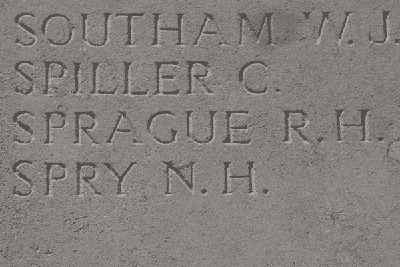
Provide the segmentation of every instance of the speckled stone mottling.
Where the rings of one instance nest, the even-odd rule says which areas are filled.
[[[400,266],[400,6],[398,1],[238,0],[137,0],[1,0],[0,6],[0,266],[149,266],[383,266]],[[84,41],[83,22],[86,18],[87,38],[94,46]],[[155,17],[162,32],[155,38]],[[181,32],[164,30],[177,27],[181,17]],[[241,176],[245,179],[228,179],[226,184],[225,175]],[[128,27],[129,17],[125,14],[132,14],[132,25]],[[250,169],[252,184],[247,177]],[[109,38],[104,39],[105,27]]]

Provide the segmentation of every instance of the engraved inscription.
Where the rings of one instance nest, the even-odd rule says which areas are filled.
[[[193,12],[180,8],[167,12],[162,9],[96,10],[83,9],[76,14],[59,11],[44,14],[24,10],[11,15],[14,34],[8,42],[17,54],[10,62],[11,79],[0,77],[10,88],[11,96],[5,86],[5,100],[11,97],[10,107],[4,109],[4,119],[10,123],[15,156],[10,171],[15,177],[10,193],[22,199],[37,194],[55,198],[60,190],[73,187],[72,195],[105,197],[110,191],[123,198],[130,193],[136,180],[128,174],[146,168],[163,178],[163,194],[169,196],[181,189],[173,184],[175,176],[192,195],[210,196],[209,184],[203,183],[204,166],[215,164],[215,177],[219,177],[222,194],[233,195],[233,185],[246,181],[249,185],[248,194],[256,196],[254,165],[262,173],[270,173],[266,166],[276,172],[274,157],[291,158],[287,154],[330,146],[362,143],[365,147],[385,146],[392,156],[397,136],[391,137],[376,130],[377,125],[385,124],[378,114],[380,100],[387,98],[376,73],[397,75],[392,65],[384,66],[385,59],[398,60],[392,54],[368,64],[369,70],[364,69],[363,62],[356,60],[358,48],[367,49],[369,57],[378,58],[377,54],[392,52],[399,48],[398,23],[396,12],[386,8],[362,11],[347,6],[339,11],[322,7],[287,12],[276,8],[261,8],[254,11],[250,6],[224,15],[211,8]],[[359,89],[357,76],[363,77],[365,91],[357,91],[357,98],[347,92]],[[256,180],[264,195],[272,195],[271,187],[264,188],[261,174]],[[248,165],[247,173],[238,175],[235,168],[239,161]],[[110,181],[101,180],[107,172]],[[157,174],[156,163],[163,171]],[[325,62],[317,63],[322,54]],[[394,96],[392,106],[398,105]],[[369,19],[361,23],[367,13]],[[390,131],[397,132],[393,125]]]

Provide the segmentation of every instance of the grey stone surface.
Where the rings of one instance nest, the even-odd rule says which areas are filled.
[[[399,266],[400,124],[399,69],[400,9],[398,1],[154,1],[1,0],[0,5],[1,16],[0,65],[1,137],[0,166],[0,266]],[[82,34],[85,17],[87,35]],[[129,17],[122,14],[134,14],[128,27]]]

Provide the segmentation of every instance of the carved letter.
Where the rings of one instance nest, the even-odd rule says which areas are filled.
[[[18,124],[18,126],[24,130],[25,132],[29,133],[30,137],[29,141],[25,141],[21,140],[16,137],[14,137],[14,141],[17,143],[21,144],[25,144],[32,143],[34,139],[33,132],[31,128],[27,125],[23,123],[19,120],[19,117],[23,115],[29,115],[33,117],[35,119],[34,115],[28,111],[19,111],[21,112],[17,112],[13,117],[14,122]]]
[[[292,143],[292,139],[291,132],[292,134],[292,129],[295,130],[302,139],[304,144],[309,144],[309,142],[307,138],[300,130],[300,129],[304,128],[309,124],[309,120],[307,119],[307,115],[304,111],[300,110],[297,110],[293,111],[284,111],[285,113],[285,137],[284,142],[287,143]],[[291,117],[291,113],[292,114],[302,115],[301,116],[302,123],[299,125],[292,125]]]
[[[231,126],[231,122],[230,122],[232,114],[243,114],[248,115],[248,111],[227,111],[226,115],[227,125],[227,136],[223,143],[229,143],[246,144],[250,144],[251,140],[250,139],[244,140],[232,140],[232,134],[231,130],[246,130],[246,132],[248,128],[247,125],[241,126]]]
[[[322,41],[322,35],[323,37],[325,27],[327,23],[330,24],[331,20],[330,15],[332,14],[329,12],[322,12],[322,19],[319,28],[318,33],[318,37],[316,41],[316,45],[320,45]],[[338,45],[340,46],[342,42],[344,33],[346,28],[347,27],[349,22],[349,18],[352,13],[353,12],[345,12],[345,16],[341,27],[338,36]],[[308,13],[304,12],[303,13],[306,17],[308,19],[311,13],[311,12]],[[334,26],[335,25],[332,21],[332,24],[331,29],[328,28],[328,31],[331,30]],[[353,40],[349,40],[348,42],[350,45],[353,44]]]
[[[168,111],[160,111],[162,112],[158,112],[152,115],[148,121],[147,126],[148,131],[151,133],[152,133],[151,128],[152,130],[152,124],[155,118],[162,115],[170,115],[174,116],[174,114],[172,112]],[[155,136],[155,134],[153,134],[153,138],[157,141],[163,144],[170,144],[177,141],[176,140],[177,131],[173,129],[171,129],[171,139],[169,140],[162,140]]]
[[[127,17],[127,40],[126,45],[135,45],[135,41],[132,37],[132,28],[133,18],[142,17],[143,17],[144,13],[119,13],[121,14],[116,14],[116,17],[125,16]]]
[[[233,192],[232,187],[232,179],[248,179],[249,181],[249,189],[248,193],[251,195],[256,195],[257,193],[255,189],[255,185],[254,176],[253,170],[254,162],[247,162],[248,166],[248,175],[240,176],[234,176],[230,174],[230,170],[229,167],[231,163],[232,162],[224,162],[225,170],[225,189],[222,194],[231,195],[232,195]]]
[[[96,164],[91,162],[85,163],[86,162],[80,163],[78,161],[77,166],[77,188],[76,195],[78,195],[82,196],[81,191],[81,179],[87,183],[93,190],[95,195],[100,195],[102,194],[98,191],[97,190],[90,181],[91,180],[97,177],[96,173],[97,175],[95,168],[96,168]],[[81,172],[84,167],[91,167],[93,172],[93,174],[88,176],[82,176]]]
[[[75,115],[75,133],[76,139],[74,143],[74,144],[78,144],[81,145],[81,129],[88,136],[93,143],[94,144],[99,144],[94,138],[89,130],[92,131],[97,127],[97,123],[95,119],[95,115],[94,112],[76,112]],[[87,126],[85,127],[81,125],[80,115],[85,115],[90,117],[93,119],[92,122],[91,126]]]
[[[132,134],[132,130],[130,129],[120,129],[119,126],[123,118],[128,121],[130,127],[133,127],[131,122],[130,121],[127,117],[126,113],[121,111],[120,110],[119,115],[116,125],[115,125],[109,138],[107,141],[107,143],[111,144],[115,134],[118,132],[119,133],[126,133],[131,132]],[[133,142],[134,143],[139,143],[141,142],[137,141],[134,137]]]
[[[336,110],[337,116],[337,129],[338,137],[337,141],[343,141],[342,137],[343,131],[343,127],[362,127],[362,137],[361,141],[369,142],[368,137],[369,135],[368,126],[369,110],[360,110],[361,114],[361,124],[344,124],[343,121],[342,116],[344,112],[343,110]]]
[[[108,91],[103,90],[102,91],[101,86],[98,86],[99,82],[99,69],[100,63],[92,63],[93,67],[93,87],[91,93],[94,94],[102,94],[115,95],[117,90],[117,88],[115,85],[114,90]],[[104,64],[103,65],[104,67]]]
[[[86,30],[86,21],[88,17],[88,14],[82,14],[83,22],[83,38],[89,45],[93,46],[98,47],[106,45],[109,41],[109,33],[108,35],[109,29],[109,18],[111,14],[112,13],[104,13],[104,38],[103,42],[99,44],[92,43],[92,42],[88,40]]]
[[[197,143],[202,144],[208,143],[212,141],[214,136],[214,116],[216,113],[216,111],[210,111],[210,117],[211,117],[209,126],[210,128],[210,135],[203,140],[199,140],[193,137],[191,133],[190,122],[191,122],[190,117],[192,113],[192,111],[187,111],[187,136],[191,138],[193,141]]]
[[[175,166],[174,167],[173,162],[162,162],[167,166],[166,170],[167,180],[167,186],[166,195],[172,196],[171,189],[171,175],[170,170],[172,170],[178,175],[181,180],[193,195],[194,193],[194,174],[193,172],[194,162],[189,162],[189,164],[185,164],[181,166]],[[189,181],[187,180],[182,172],[185,169],[189,167],[190,169],[190,179]]]
[[[66,124],[65,117],[65,113],[55,111],[57,112],[46,112],[47,124],[47,138],[45,142],[43,143],[48,144],[53,143],[52,140],[52,133],[51,129],[62,129]],[[54,126],[52,121],[52,117],[53,115],[57,115],[62,118],[62,123],[58,126]]]
[[[131,77],[130,73],[131,67],[131,62],[122,62],[124,63],[125,71],[125,88],[123,92],[123,94],[129,94],[129,93],[133,95],[145,95],[149,92],[147,91],[132,91],[131,86]]]
[[[176,67],[178,66],[178,62],[174,61],[175,62],[156,62],[157,68],[157,85],[155,94],[175,95],[177,95],[179,94],[179,90],[178,89],[173,91],[164,91],[163,84],[162,80],[175,80],[175,76],[173,75],[163,75],[161,70],[162,66],[167,65],[174,67]]]
[[[64,77],[66,67],[64,63],[57,61],[45,61],[45,68],[46,66],[45,75],[45,89],[44,94],[49,94],[50,87],[51,81],[54,78],[59,79]],[[60,72],[58,76],[56,77],[52,77],[51,73],[50,72],[50,68],[55,65],[58,65],[60,68]]]
[[[267,92],[267,89],[265,85],[265,88],[263,90],[259,91],[257,91],[249,87],[244,80],[244,76],[248,69],[249,68],[254,65],[260,65],[264,67],[266,70],[267,66],[263,62],[259,61],[253,61],[244,65],[241,69],[239,73],[239,81],[244,84],[247,91],[253,94],[262,94]]]
[[[62,163],[45,163],[47,171],[46,186],[46,190],[45,195],[52,196],[53,196],[52,191],[51,184],[51,180],[60,180],[66,178],[67,175],[66,170],[66,165]],[[62,168],[62,174],[58,176],[53,176],[54,172],[53,167],[57,166],[60,168]]]
[[[267,45],[271,45],[272,43],[272,19],[273,13],[265,13],[262,20],[260,27],[257,29],[255,29],[255,25],[249,25],[245,28],[246,24],[249,24],[250,21],[245,13],[240,13],[239,16],[240,16],[240,20],[239,45],[244,45],[248,40],[247,44],[248,43],[254,42],[259,43],[262,36],[263,35],[264,35],[263,31],[266,23],[267,25],[267,29],[268,39],[266,43]],[[248,32],[252,33],[250,37],[251,38],[245,36],[244,31],[248,27]]]
[[[213,94],[212,90],[209,87],[204,80],[199,78],[206,78],[210,76],[210,74],[208,70],[208,63],[204,61],[188,61],[189,69],[188,76],[189,84],[189,88],[186,94],[192,94],[192,91],[195,86],[194,82],[196,79],[201,86],[206,89],[206,94]],[[199,74],[195,74],[196,71],[192,70],[197,67],[202,65],[204,69],[205,67],[204,73],[203,75]]]
[[[80,84],[81,82],[81,74],[80,70],[81,64],[82,63],[74,62],[74,66],[75,80],[75,91],[74,89],[73,94],[81,94]]]
[[[318,37],[316,43],[318,46],[321,43],[323,31],[325,25],[327,20],[328,20],[330,12],[323,12],[323,15],[321,23],[319,29]]]
[[[344,33],[348,23],[350,15],[353,13],[351,12],[345,12],[345,17],[342,28],[341,29],[339,35],[338,45],[340,46],[342,42]],[[353,41],[351,40],[349,40],[349,44],[352,44]]]
[[[219,35],[220,37],[220,41],[219,45],[228,45],[227,42],[223,36],[216,23],[212,14],[210,14],[204,13],[205,17],[205,19],[201,27],[200,33],[193,45],[199,45],[199,42],[202,36],[205,35],[210,35],[208,36]],[[208,30],[205,28],[209,28],[209,23],[211,22],[213,30]]]
[[[15,18],[15,23],[17,23],[19,27],[20,27],[31,35],[33,38],[30,37],[31,42],[27,43],[23,43],[19,37],[17,37],[16,42],[16,43],[21,45],[24,46],[30,46],[34,45],[37,39],[35,31],[30,27],[25,24],[26,23],[20,22],[21,18],[26,17],[24,16],[36,17],[32,14],[28,13],[24,13],[17,15]]]
[[[389,21],[388,19],[389,15],[389,11],[383,11],[383,30],[384,36],[383,41],[376,41],[372,40],[372,37],[370,32],[369,35],[369,41],[374,44],[380,45],[385,43],[390,40],[389,29]]]
[[[22,62],[18,62],[15,66],[15,69],[20,76],[26,80],[29,84],[29,89],[25,90],[20,89],[17,85],[14,90],[18,93],[25,94],[23,95],[28,95],[33,92],[33,87],[34,83],[32,77],[28,76],[23,70],[21,70],[20,66],[24,64],[27,64],[33,67],[33,63],[30,61],[20,61]]]
[[[178,36],[177,46],[178,45],[182,45],[182,22],[184,14],[178,14],[178,25],[176,28],[170,27],[161,27],[160,24],[160,14],[156,13],[154,13],[155,18],[154,35],[154,39],[152,45],[158,45],[164,44],[158,40],[160,36],[159,32],[166,31],[173,31],[177,32]]]
[[[33,185],[32,180],[25,175],[19,171],[20,166],[24,164],[28,164],[31,165],[32,163],[32,162],[25,160],[21,160],[17,162],[16,162],[12,167],[13,172],[16,173],[17,177],[23,180],[23,182],[29,185],[29,190],[27,193],[23,193],[17,190],[16,187],[14,185],[13,194],[21,197],[25,197],[31,194],[32,192],[32,187]]]
[[[124,179],[133,166],[137,164],[136,162],[131,162],[127,169],[121,174],[123,175],[119,175],[117,171],[112,167],[110,163],[104,163],[104,167],[105,166],[109,169],[110,169],[113,174],[117,177],[118,181],[117,194],[120,195],[125,195],[123,192],[122,185],[124,181]]]
[[[73,28],[71,24],[71,21],[67,16],[59,14],[55,14],[48,16],[44,21],[42,26],[42,30],[45,35],[47,35],[47,25],[51,19],[58,17],[63,18],[67,21],[68,25],[68,31],[69,31],[67,40],[63,42],[56,42],[49,38],[49,37],[47,38],[50,44],[52,45],[59,46],[66,45],[72,40],[73,34]]]

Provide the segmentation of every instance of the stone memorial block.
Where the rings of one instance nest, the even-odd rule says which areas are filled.
[[[238,0],[101,0],[1,0],[0,5],[0,127],[0,266],[311,266],[400,266],[400,5],[398,1]]]

